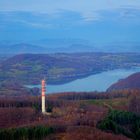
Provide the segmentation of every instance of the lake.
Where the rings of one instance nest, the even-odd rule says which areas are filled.
[[[136,68],[130,69],[120,69],[112,70],[108,71],[93,75],[89,76],[85,78],[75,80],[71,82],[61,85],[47,85],[47,93],[51,93],[66,92],[70,92],[72,91],[77,92],[84,91],[88,92],[93,91],[106,91],[107,88],[114,83],[121,79],[125,78],[130,75],[137,72],[140,72],[140,67]],[[34,87],[39,87],[40,89],[40,85],[31,85],[27,87],[33,88]]]

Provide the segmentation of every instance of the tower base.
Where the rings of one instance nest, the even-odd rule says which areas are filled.
[[[53,113],[47,112],[42,112],[43,115],[51,116],[52,114]]]

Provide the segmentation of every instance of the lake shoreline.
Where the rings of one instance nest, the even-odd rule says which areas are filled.
[[[120,69],[110,70],[106,71],[91,75],[87,76],[84,78],[80,78],[68,83],[60,84],[59,85],[53,84],[48,84],[47,87],[47,93],[51,93],[66,92],[72,92],[72,91],[76,92],[80,92],[84,91],[87,92],[96,91],[103,92],[107,90],[107,88],[119,80],[125,78],[130,75],[137,72],[140,72],[140,67],[133,67],[135,68],[127,69]],[[42,86],[38,85],[27,85],[25,86],[29,88],[33,88],[35,87],[39,88]]]

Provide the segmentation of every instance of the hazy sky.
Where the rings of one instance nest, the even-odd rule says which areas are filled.
[[[0,40],[34,40],[44,38],[80,38],[87,39],[95,43],[121,42],[139,42],[140,30],[140,0],[0,0]]]

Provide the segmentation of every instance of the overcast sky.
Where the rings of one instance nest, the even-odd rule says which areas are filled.
[[[140,30],[140,0],[0,0],[0,36],[1,40],[22,40],[47,38],[80,38],[87,39],[91,41],[96,43],[100,43],[130,41],[139,42]]]

